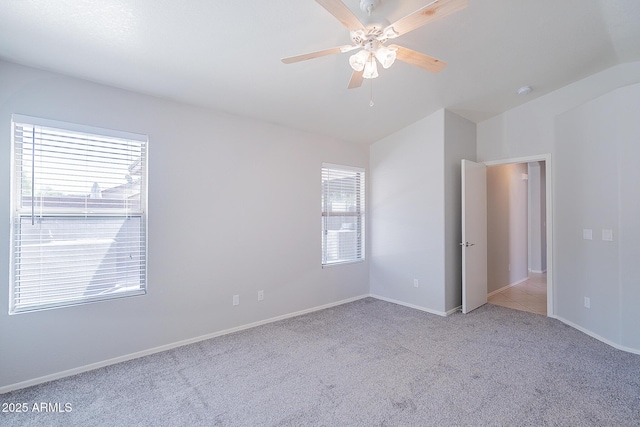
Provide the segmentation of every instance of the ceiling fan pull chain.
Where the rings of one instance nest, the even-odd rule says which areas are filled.
[[[369,106],[372,107],[374,106],[373,95],[373,79],[370,79],[370,101]]]

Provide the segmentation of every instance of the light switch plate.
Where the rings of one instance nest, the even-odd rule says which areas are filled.
[[[593,236],[592,235],[592,229],[583,229],[583,239],[586,240],[592,240]]]
[[[602,229],[602,240],[605,241],[613,241],[613,230],[609,229]]]

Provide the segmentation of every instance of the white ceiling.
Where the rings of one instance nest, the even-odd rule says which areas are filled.
[[[314,0],[101,0],[4,0],[0,2],[0,58],[130,90],[198,105],[359,143],[371,143],[443,107],[478,122],[558,88],[619,63],[640,60],[640,0],[470,0],[468,8],[393,40],[398,44],[430,55],[449,63],[442,73],[434,74],[398,61],[388,70],[380,69],[380,77],[354,90],[346,89],[351,73],[347,53],[286,65],[280,58],[350,43],[348,31]],[[377,11],[392,22],[429,3],[431,0],[382,0]],[[366,18],[359,8],[359,0],[343,0],[363,22]],[[515,94],[521,85],[531,85],[535,91],[526,97]],[[372,90],[375,106],[368,107]]]

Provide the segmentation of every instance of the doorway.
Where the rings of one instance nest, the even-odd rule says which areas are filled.
[[[510,159],[485,163],[487,167],[487,229],[488,233],[487,250],[488,254],[487,267],[487,295],[489,303],[548,316],[553,316],[552,246],[551,197],[551,181],[550,154],[533,157]]]

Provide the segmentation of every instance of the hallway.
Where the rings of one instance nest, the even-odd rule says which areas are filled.
[[[539,274],[535,273],[530,273],[529,278],[523,282],[508,288],[487,298],[489,303],[523,311],[526,311],[547,316],[547,297],[546,299],[547,286],[546,273]]]

